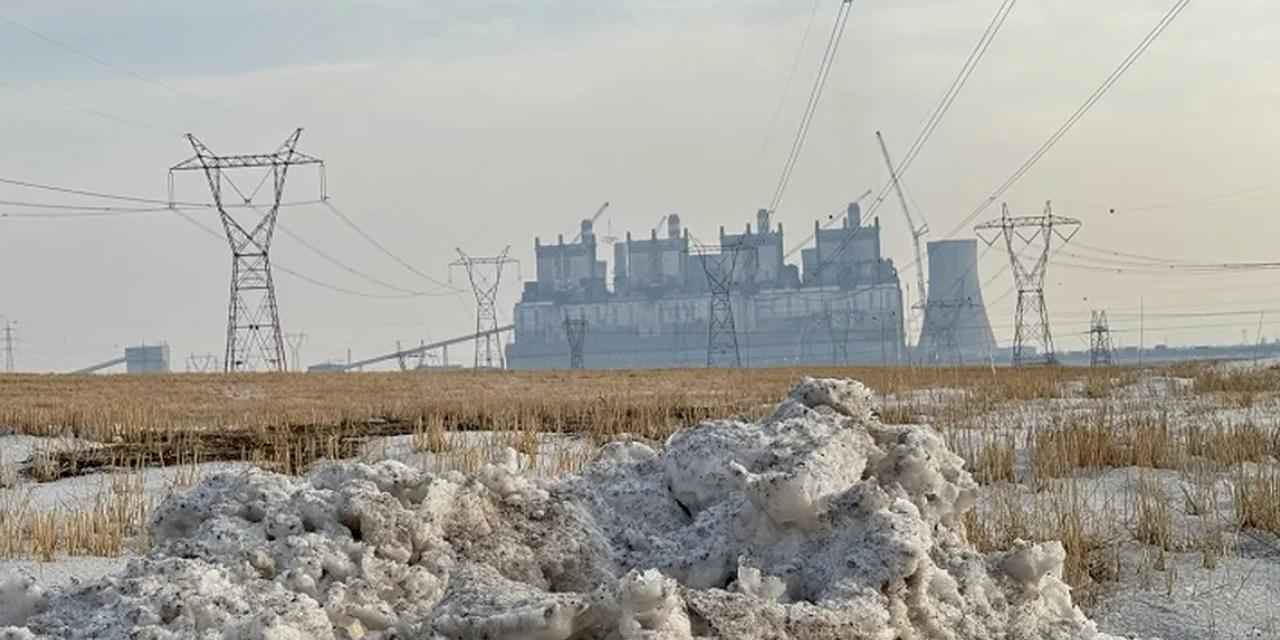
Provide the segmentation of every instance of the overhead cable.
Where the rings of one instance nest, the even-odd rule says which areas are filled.
[[[400,257],[357,225],[350,217],[334,206],[331,198],[323,201],[324,205],[347,226],[384,254],[411,272],[439,286],[447,288],[453,293],[464,293],[465,291],[440,280],[420,270],[407,261]]]
[[[426,297],[418,294],[378,294],[355,290],[332,284],[309,276],[279,263],[273,260],[272,266],[282,272],[310,284],[342,294],[365,298],[378,299],[404,299]],[[225,242],[225,236],[199,221],[186,210],[179,208],[171,209],[184,220],[221,242]]]
[[[897,174],[901,179],[932,136],[982,60],[1013,9],[1017,0],[1004,0],[998,8],[978,41],[937,105],[918,133],[907,153],[896,167]],[[891,189],[893,183],[891,179],[886,181],[859,221],[859,231],[867,220],[871,220]],[[829,258],[818,266],[819,270],[842,254],[857,233],[856,230],[836,248]]]
[[[1191,0],[1179,0],[1162,17],[1140,42],[1054,133],[1043,143],[1002,183],[952,230],[946,237],[953,237],[971,223],[1033,168],[1108,92],[1141,57],[1172,23],[1189,4]]]
[[[982,60],[1015,6],[1018,0],[1003,0],[980,38],[948,88],[895,169],[900,179],[904,176],[932,136]],[[872,215],[884,202],[892,187],[892,179],[886,181],[869,207],[868,215]]]
[[[785,194],[795,167],[803,149],[811,123],[822,96],[841,43],[847,22],[852,10],[853,0],[842,0],[838,13],[804,111],[789,153],[785,162],[769,207],[769,211],[776,211]]]

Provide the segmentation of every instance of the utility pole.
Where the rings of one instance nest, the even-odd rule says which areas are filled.
[[[326,200],[323,161],[295,150],[302,131],[299,127],[274,153],[218,156],[190,133],[186,136],[196,155],[171,168],[169,174],[170,208],[176,208],[173,190],[174,173],[181,171],[202,171],[206,178],[232,253],[232,272],[224,368],[225,372],[252,371],[262,368],[282,372],[288,370],[270,259],[270,249],[289,168],[302,165],[318,165],[320,169],[321,199]],[[229,184],[242,201],[241,211],[246,209],[261,215],[259,219],[238,219],[229,212],[223,197],[223,186]],[[247,194],[232,181],[230,173],[246,169],[266,169],[257,187]],[[269,179],[272,185],[265,211],[253,207],[253,200]]]
[[[1139,336],[1138,359],[1138,365],[1139,367],[1143,366],[1145,346],[1145,305],[1144,298],[1140,297],[1140,325]]]
[[[1003,237],[1008,251],[1018,296],[1017,300],[1012,364],[1016,367],[1031,364],[1053,365],[1057,363],[1044,291],[1045,277],[1051,253],[1052,241],[1056,237],[1065,244],[1074,237],[1082,224],[1079,220],[1053,215],[1051,202],[1046,202],[1044,215],[1010,217],[1007,204],[1003,205],[1001,217],[974,227],[976,232],[990,247],[998,238]],[[1023,248],[1039,244],[1039,251],[1035,261],[1029,264],[1018,255]],[[1040,352],[1034,359],[1025,351],[1032,342],[1040,347]]]
[[[1254,343],[1254,355],[1253,359],[1256,364],[1261,356],[1261,351],[1265,341],[1263,334],[1263,327],[1265,316],[1265,312],[1260,312],[1257,330]]]
[[[489,257],[471,257],[460,249],[456,249],[461,259],[451,263],[450,267],[463,267],[467,274],[477,305],[476,333],[491,332],[476,340],[474,367],[491,368],[505,368],[504,355],[500,336],[495,332],[499,327],[497,308],[497,300],[503,269],[508,264],[519,262],[507,256],[511,247],[507,246],[500,255]]]
[[[741,357],[732,306],[731,293],[733,286],[735,269],[739,259],[739,254],[746,250],[740,243],[715,249],[702,248],[697,253],[706,275],[710,295],[708,320],[707,367],[729,366],[736,368],[741,368]]]
[[[571,318],[566,311],[563,326],[569,346],[570,358],[570,369],[584,369],[584,346],[588,323],[585,315],[581,315],[577,318]]]
[[[14,328],[16,323],[10,320],[6,320],[3,329],[5,364],[5,371],[11,373],[15,371]]]
[[[1092,314],[1090,326],[1090,367],[1111,366],[1113,363],[1113,349],[1109,324],[1105,310],[1094,310]]]

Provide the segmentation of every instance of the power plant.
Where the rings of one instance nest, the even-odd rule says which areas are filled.
[[[916,351],[918,359],[929,364],[958,364],[990,361],[997,347],[980,288],[976,239],[930,241],[927,248],[929,283],[923,326]]]
[[[142,345],[125,348],[123,356],[111,359],[73,372],[75,374],[87,374],[117,366],[121,364],[126,365],[126,372],[130,374],[166,373],[171,372],[170,363],[170,348],[166,343],[157,345]]]
[[[665,217],[662,236],[656,228],[643,238],[626,237],[613,243],[613,278],[608,279],[608,263],[600,258],[592,220],[584,220],[577,241],[546,244],[535,238],[536,278],[526,284],[514,311],[514,342],[507,347],[507,364],[512,369],[566,368],[576,363],[587,368],[652,368],[705,366],[716,349],[716,330],[725,331],[723,322],[712,322],[713,301],[731,315],[730,329],[742,367],[821,363],[893,364],[907,360],[902,293],[896,266],[882,254],[879,220],[863,226],[860,207],[853,203],[837,228],[826,229],[815,221],[813,246],[802,249],[800,265],[788,264],[782,224],[772,225],[768,210],[758,211],[754,229],[749,222],[739,234],[721,230],[714,251],[694,239],[676,213]],[[708,253],[733,252],[733,260],[706,260]],[[726,282],[726,291],[718,292],[720,281]]]

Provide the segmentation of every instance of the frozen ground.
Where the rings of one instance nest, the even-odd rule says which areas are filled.
[[[1259,550],[1256,557],[1229,557],[1221,559],[1215,570],[1204,569],[1200,555],[1193,553],[1174,553],[1167,559],[1165,571],[1143,575],[1128,574],[1092,612],[1102,628],[1119,635],[1138,634],[1173,640],[1206,640],[1267,639],[1280,638],[1280,555],[1272,548]]]
[[[711,422],[675,434],[661,452],[636,442],[611,443],[583,473],[545,481],[520,472],[516,453],[473,474],[427,474],[398,462],[325,464],[301,480],[254,470],[215,474],[160,506],[150,530],[153,549],[108,580],[46,591],[31,581],[11,578],[0,584],[0,619],[9,637],[100,638],[421,638],[682,640],[696,638],[933,638],[1084,639],[1104,637],[1077,607],[1062,579],[1062,545],[1018,543],[1011,549],[984,556],[966,543],[958,520],[977,500],[977,486],[936,432],[917,426],[883,426],[871,416],[870,392],[853,382],[807,381],[761,423]]]
[[[564,477],[600,451],[588,438],[547,434],[526,442],[506,434],[454,433],[425,447],[421,434],[373,440],[357,461],[317,471],[304,480],[283,478],[232,464],[144,471],[146,494],[158,501],[204,476],[202,503],[160,513],[156,548],[125,568],[127,559],[73,558],[51,563],[0,561],[0,576],[31,576],[37,587],[13,580],[0,588],[0,599],[34,603],[32,628],[53,637],[128,637],[102,617],[153,616],[154,638],[202,637],[199,624],[229,627],[227,638],[570,638],[618,638],[753,637],[755,628],[772,629],[778,638],[851,637],[823,626],[835,619],[863,625],[865,638],[896,625],[930,639],[946,627],[963,637],[1093,637],[1093,629],[1124,638],[1280,638],[1280,539],[1231,526],[1231,472],[1194,473],[1129,467],[1092,470],[1043,486],[1033,481],[1027,442],[1069,418],[1088,418],[1100,405],[1082,384],[1062,388],[1057,398],[1005,404],[944,435],[957,450],[971,459],[993,443],[1015,443],[1015,481],[975,487],[945,469],[948,454],[927,449],[930,468],[945,477],[937,496],[898,469],[889,472],[869,462],[895,449],[881,441],[886,433],[930,433],[927,428],[879,426],[854,418],[875,445],[854,455],[870,471],[867,479],[838,465],[851,450],[838,432],[785,433],[777,424],[704,426],[673,438],[661,452],[640,444],[612,444],[582,476]],[[1053,515],[1066,499],[1083,504],[1089,534],[1107,541],[1118,568],[1079,615],[1055,583],[1056,552],[1051,545],[985,557],[980,571],[952,535],[955,513],[974,504],[981,518],[1013,505],[1027,514]],[[1128,416],[1166,422],[1171,430],[1280,422],[1280,401],[1270,395],[1249,406],[1231,406],[1190,393],[1190,379],[1147,377],[1112,391],[1109,405]],[[14,464],[50,441],[0,435],[0,502],[17,497],[50,509],[93,500],[106,474],[42,484],[21,481]],[[1160,493],[1170,512],[1172,540],[1167,553],[1133,539],[1139,491]],[[963,400],[964,390],[930,389],[886,401],[927,408]],[[828,421],[843,403],[810,398],[791,420]],[[146,603],[179,595],[197,602],[196,610],[161,611]],[[1209,530],[1222,538],[1222,553],[1208,569],[1201,545]],[[89,606],[84,585],[108,573],[118,574]],[[1186,495],[1198,491],[1208,507],[1188,513]],[[886,506],[864,503],[877,490],[890,498]],[[895,501],[906,498],[915,514],[894,512]],[[844,536],[814,533],[823,527],[855,530]],[[246,509],[274,515],[258,522],[243,517]],[[890,536],[866,522],[877,518],[889,523]],[[315,610],[285,603],[296,597],[310,600]],[[239,605],[261,614],[251,620],[234,612]],[[850,549],[871,549],[854,560],[839,555]],[[884,577],[902,580],[899,588],[883,589]],[[341,502],[346,515],[316,505]],[[413,539],[406,551],[392,542]],[[665,504],[648,496],[671,494]]]

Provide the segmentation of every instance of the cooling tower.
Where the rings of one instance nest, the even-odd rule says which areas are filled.
[[[952,363],[987,361],[996,345],[982,296],[977,265],[977,239],[935,241],[928,243],[929,281],[924,323],[917,349],[917,357],[927,362]]]

